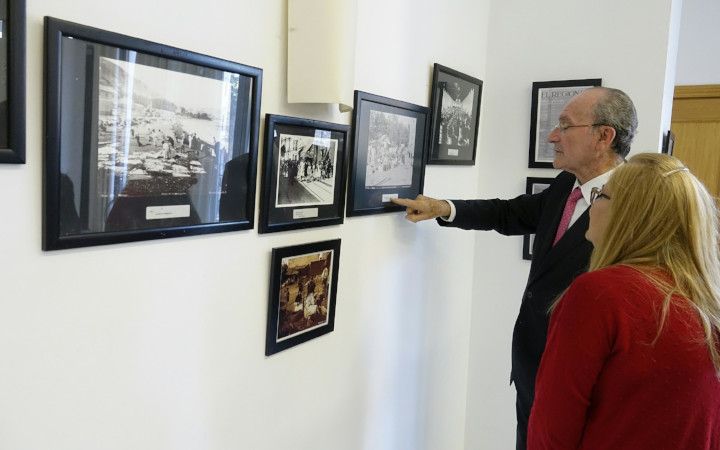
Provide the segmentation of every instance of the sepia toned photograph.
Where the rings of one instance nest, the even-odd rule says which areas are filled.
[[[280,146],[275,207],[290,207],[332,204],[335,190],[335,174],[337,159],[337,140],[331,139],[329,131],[315,136],[304,136],[281,134],[279,138]]]
[[[335,240],[273,249],[266,355],[275,353],[331,331],[334,327],[334,314],[340,240]]]
[[[368,143],[367,164],[365,180],[365,188],[370,189],[393,187],[409,187],[412,182],[414,152],[417,120],[413,117],[404,116],[380,111],[370,111],[370,119]]]
[[[532,83],[531,123],[529,161],[528,168],[552,168],[554,157],[554,145],[548,142],[548,136],[557,125],[562,111],[571,99],[585,90],[601,85],[601,79],[595,79],[537,82]]]
[[[354,216],[399,211],[405,210],[391,201],[394,197],[413,198],[422,193],[430,127],[430,111],[427,107],[355,90],[353,124],[353,144],[350,160],[347,205],[347,216]]]
[[[526,194],[534,195],[539,193],[548,188],[554,179],[549,177],[527,177],[526,182]],[[523,235],[523,260],[532,260],[532,251],[534,243],[535,234]]]
[[[483,81],[436,63],[434,66],[431,104],[433,108],[432,127],[432,134],[428,164],[463,165],[474,165],[479,125],[480,109]]]
[[[266,233],[339,224],[344,220],[345,161],[347,153],[349,126],[304,118],[267,114],[265,120],[265,150],[263,156],[263,174],[260,208],[259,233]]]
[[[46,186],[43,248],[49,250],[246,229],[254,226],[254,203],[262,71],[256,68],[48,17],[45,22],[47,39],[51,44],[47,56],[47,71],[45,171]]]

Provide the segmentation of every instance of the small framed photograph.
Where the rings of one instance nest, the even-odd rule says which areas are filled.
[[[548,188],[555,178],[543,177],[528,177],[526,181],[526,194],[537,194]],[[532,251],[535,234],[523,235],[523,260],[532,260]]]
[[[26,54],[26,0],[7,0],[0,3],[0,163],[25,164],[25,104],[26,82],[25,78]]]
[[[272,249],[272,259],[265,356],[276,353],[333,331],[335,315],[340,249],[340,239]]]
[[[553,168],[554,146],[548,142],[548,136],[556,126],[560,115],[565,106],[573,97],[582,92],[593,87],[601,86],[601,78],[590,79],[540,82],[533,82],[532,87],[531,120],[530,133],[529,160],[528,168]]]
[[[431,104],[432,108],[431,144],[427,164],[464,165],[474,165],[475,159],[478,133],[483,82],[478,79],[447,67],[434,63]]]
[[[674,148],[675,140],[675,135],[672,130],[669,130],[664,134],[663,139],[661,153],[666,154],[672,156]]]
[[[262,70],[257,68],[52,18],[46,17],[46,109],[44,228],[43,249],[48,250],[248,229],[253,229]]]
[[[347,207],[347,216],[354,216],[399,211],[405,211],[403,207],[391,203],[392,198],[413,198],[423,191],[425,163],[425,154],[427,147],[429,128],[429,108],[360,91],[355,91],[353,123],[353,144],[349,167],[350,168]]]
[[[265,122],[266,127],[262,194],[259,227],[259,232],[264,233],[338,224],[343,222],[344,215],[345,161],[347,153],[349,126],[307,119],[267,114]]]

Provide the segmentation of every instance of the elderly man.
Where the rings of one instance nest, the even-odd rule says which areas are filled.
[[[513,334],[511,382],[516,385],[517,439],[516,449],[526,449],[527,426],[534,395],[535,377],[545,345],[548,322],[548,308],[555,298],[566,289],[575,277],[587,269],[592,246],[584,237],[589,223],[588,210],[593,188],[600,188],[608,180],[613,169],[624,161],[637,128],[637,115],[631,99],[621,90],[600,87],[586,90],[575,97],[566,105],[559,118],[559,122],[548,138],[555,148],[554,167],[563,170],[545,191],[532,195],[523,195],[510,200],[439,200],[420,195],[415,199],[397,199],[393,201],[407,208],[407,219],[413,222],[436,218],[440,225],[465,229],[494,230],[505,235],[519,235],[535,233],[530,272]]]

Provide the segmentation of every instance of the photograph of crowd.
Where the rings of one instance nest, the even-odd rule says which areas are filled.
[[[290,207],[324,205],[333,204],[335,188],[335,174],[338,140],[330,138],[330,132],[318,130],[315,136],[308,136],[285,134],[280,134],[279,143],[279,155],[275,207]]]
[[[415,142],[417,118],[375,110],[371,110],[369,117],[369,128],[365,188],[372,189],[395,187],[407,187],[412,184],[413,174],[413,158],[415,150]]]
[[[108,197],[110,202],[116,197],[186,195],[190,187],[198,183],[199,178],[204,176],[210,179],[205,191],[219,196],[221,171],[233,154],[231,134],[235,118],[233,99],[237,98],[237,74],[230,74],[221,80],[104,57],[100,57],[97,144],[98,194],[101,198]]]
[[[463,80],[456,78],[452,81],[441,82],[442,94],[441,116],[439,130],[437,136],[437,144],[465,152],[472,152],[471,145],[475,137],[474,129],[475,119],[473,115],[476,92],[476,86]]]
[[[330,310],[329,295],[333,281],[332,274],[334,251],[330,250],[282,258],[280,274],[280,288],[278,306],[278,315],[276,343],[327,324]]]

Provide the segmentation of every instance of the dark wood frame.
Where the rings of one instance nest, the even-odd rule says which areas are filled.
[[[532,87],[531,113],[530,124],[529,153],[528,168],[553,168],[552,162],[538,161],[536,158],[537,144],[536,140],[537,130],[537,124],[539,104],[539,89],[554,88],[582,87],[593,86],[591,87],[601,86],[602,82],[602,78],[595,78],[591,79],[587,79],[556,81],[533,82]]]
[[[271,355],[333,331],[334,327],[340,256],[340,239],[330,240],[272,249],[272,260],[270,274],[270,288],[268,304],[268,314],[265,356]],[[333,251],[332,266],[329,272],[330,278],[328,300],[327,323],[323,325],[306,330],[279,340],[278,335],[279,314],[282,274],[281,259],[326,251]]]
[[[263,159],[263,181],[262,185],[259,229],[259,233],[266,233],[340,224],[343,223],[345,202],[345,167],[350,130],[350,126],[315,120],[270,114],[266,114],[265,123],[265,143]],[[274,201],[277,194],[279,149],[276,134],[277,128],[296,129],[298,135],[313,136],[318,131],[327,131],[338,140],[334,172],[334,188],[333,203],[329,205],[312,205],[302,206],[297,209],[291,207],[277,208]],[[299,210],[317,209],[317,217],[295,218],[295,212]]]
[[[192,235],[251,229],[254,225],[254,213],[258,140],[262,83],[262,69],[257,68],[119,34],[53,18],[45,17],[45,145],[43,237],[43,250],[51,250]],[[241,128],[245,134],[244,143],[237,143],[243,150],[247,149],[247,160],[243,165],[247,187],[242,196],[245,200],[242,219],[174,226],[166,226],[151,228],[139,228],[116,231],[91,232],[61,235],[61,220],[63,220],[61,187],[68,176],[61,174],[62,145],[61,134],[73,133],[73,129],[61,128],[63,94],[61,80],[63,59],[62,44],[64,37],[83,40],[95,44],[113,47],[120,51],[135,51],[141,54],[219,71],[231,72],[246,78],[251,85],[247,98],[246,119],[250,126]],[[82,170],[82,182],[87,178],[88,154],[84,152],[79,166]],[[241,202],[228,202],[230,207],[237,207]],[[88,125],[78,135],[87,134]],[[231,173],[227,164],[222,170]],[[235,181],[240,177],[227,176]],[[83,142],[90,143],[90,139],[83,138]],[[233,174],[242,173],[234,170]]]
[[[26,79],[25,75],[26,63],[26,0],[8,0],[8,24],[6,30],[8,37],[7,84],[8,90],[8,148],[0,148],[0,163],[23,164],[26,160]]]
[[[428,154],[427,164],[450,165],[474,165],[476,156],[477,144],[481,106],[483,82],[479,79],[442,65],[435,62],[433,72],[433,80],[431,90],[431,102],[432,116],[431,135]],[[440,155],[440,150],[441,146],[438,141],[440,132],[443,90],[440,85],[440,77],[443,73],[474,85],[477,87],[477,102],[474,101],[474,108],[475,120],[472,125],[474,129],[471,133],[473,137],[470,145],[471,151],[471,155],[470,159],[443,159]]]
[[[545,184],[550,185],[554,179],[553,177],[526,177],[526,194],[530,195],[534,194],[532,189],[535,184]],[[523,260],[532,260],[532,247],[533,235],[523,235]]]
[[[405,208],[387,201],[383,203],[383,197],[390,196],[407,197],[414,198],[423,191],[426,156],[430,123],[430,110],[426,107],[356,90],[354,96],[353,131],[353,142],[349,156],[348,194],[346,212],[347,217],[400,211],[404,212]],[[376,109],[398,115],[403,111],[406,115],[417,119],[416,137],[413,158],[413,180],[409,187],[395,187],[372,189],[364,188],[365,173],[367,168],[367,141],[369,133],[369,123],[363,120],[365,113],[369,114],[374,105]]]

